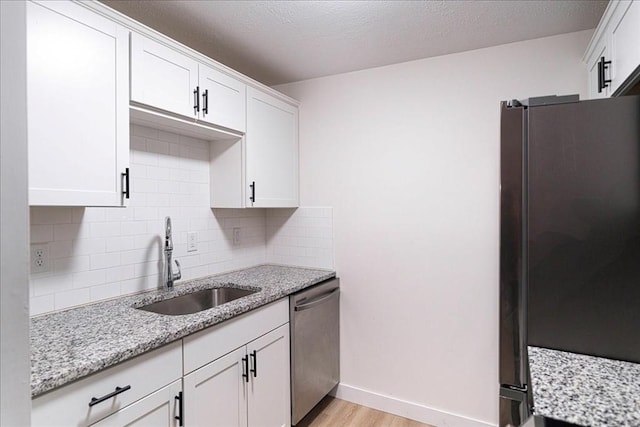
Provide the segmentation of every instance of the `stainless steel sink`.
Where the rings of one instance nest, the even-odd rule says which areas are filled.
[[[139,307],[138,309],[161,314],[170,315],[180,315],[191,314],[218,306],[255,293],[258,290],[250,290],[231,287],[223,287],[221,288],[207,289],[180,296]]]

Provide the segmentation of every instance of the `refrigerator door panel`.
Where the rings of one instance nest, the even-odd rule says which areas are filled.
[[[526,343],[523,308],[524,304],[523,283],[525,259],[524,255],[523,226],[525,219],[523,215],[523,198],[524,134],[526,119],[525,109],[521,107],[509,108],[503,101],[501,119],[501,163],[500,250],[500,295],[499,318],[499,384],[522,387],[526,384],[527,370]]]
[[[532,345],[635,362],[640,362],[640,236],[640,97],[623,97],[531,108],[528,115],[528,265],[528,344]]]

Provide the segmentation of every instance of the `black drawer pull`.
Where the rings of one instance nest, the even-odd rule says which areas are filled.
[[[251,185],[250,183],[251,192],[250,201],[253,203],[255,203],[256,199],[255,198],[255,187],[256,189],[255,181],[253,181]]]
[[[111,398],[128,390],[132,387],[128,385],[124,387],[116,387],[114,392],[108,394],[99,398],[93,397],[92,397],[90,402],[89,403],[89,407],[91,407],[102,402]]]

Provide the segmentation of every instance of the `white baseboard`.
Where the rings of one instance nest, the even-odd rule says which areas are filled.
[[[495,427],[495,425],[490,423],[478,420],[432,408],[417,403],[399,399],[345,384],[341,382],[332,393],[335,397],[375,409],[414,420],[438,427]]]

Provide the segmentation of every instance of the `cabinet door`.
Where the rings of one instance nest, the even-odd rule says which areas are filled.
[[[589,99],[605,98],[609,96],[609,87],[606,87],[599,90],[599,81],[600,83],[599,74],[599,66],[601,58],[604,57],[608,61],[610,60],[609,53],[606,46],[606,35],[604,35],[595,50],[588,64],[588,68],[589,72],[588,76],[589,92]],[[609,78],[611,70],[611,66],[609,69],[605,70],[605,75]]]
[[[249,356],[251,381],[249,387],[248,412],[248,424],[252,427],[263,426],[267,427],[284,426],[290,426],[291,421],[290,402],[290,389],[289,324],[286,324],[253,341],[247,345]]]
[[[246,85],[243,83],[212,68],[199,64],[199,77],[201,100],[200,119],[213,124],[245,133],[246,125]]]
[[[28,2],[27,7],[27,91],[29,178],[29,201],[31,205],[104,206],[119,206],[123,203],[122,192],[122,175],[129,162],[128,59],[128,31],[80,5],[69,2]]]
[[[299,203],[298,194],[298,108],[252,88],[247,88],[247,121],[246,144],[246,206],[261,207],[297,207]]]
[[[120,427],[124,426],[139,427],[177,427],[179,424],[179,420],[175,418],[181,416],[180,411],[179,394],[182,390],[181,380],[178,380],[164,388],[138,401],[102,420],[92,425],[95,427]]]
[[[193,427],[199,426],[242,427],[247,426],[247,415],[246,411],[247,399],[247,384],[243,374],[247,374],[243,360],[246,356],[246,350],[244,346],[200,368],[184,377],[184,395],[185,425]]]
[[[622,2],[618,5],[620,12],[616,10],[616,14],[620,17],[614,20],[615,24],[611,30],[611,54],[614,59],[612,70],[612,75],[611,94],[640,66],[640,1],[634,1],[630,3]]]
[[[195,92],[198,85],[198,62],[168,47],[136,33],[131,33],[131,100],[143,104],[187,117],[196,118],[197,114],[196,104],[198,100]]]

